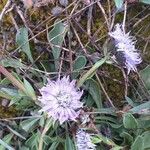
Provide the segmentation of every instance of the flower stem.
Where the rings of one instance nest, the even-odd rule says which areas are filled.
[[[39,141],[39,145],[38,150],[43,150],[43,139],[46,133],[49,129],[51,125],[52,121],[51,119],[49,120],[48,120],[43,130]]]

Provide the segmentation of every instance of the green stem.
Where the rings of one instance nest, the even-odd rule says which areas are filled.
[[[42,132],[39,142],[39,146],[38,150],[43,150],[43,139],[46,133],[49,129],[52,122],[51,120],[48,120]]]

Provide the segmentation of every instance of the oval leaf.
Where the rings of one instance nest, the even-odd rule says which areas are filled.
[[[138,127],[138,123],[134,117],[131,113],[126,113],[125,115],[124,113],[123,119],[123,123],[125,128],[130,129],[134,129]]]
[[[74,62],[73,65],[73,70],[76,71],[80,71],[80,69],[84,68],[87,62],[87,60],[85,56],[78,56]],[[77,78],[77,77],[79,74],[79,72],[75,72],[74,74],[73,72],[72,78]]]
[[[24,27],[20,28],[16,35],[16,41],[18,45],[19,46],[21,51],[22,51],[28,56],[29,60],[33,63],[33,60],[32,55],[30,49],[29,41],[28,36],[28,29]]]
[[[141,136],[138,136],[135,140],[131,147],[131,150],[144,150],[143,147],[143,140]]]

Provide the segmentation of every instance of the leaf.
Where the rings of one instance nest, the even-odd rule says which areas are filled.
[[[135,140],[131,147],[131,150],[144,150],[143,147],[143,140],[141,136],[138,136]]]
[[[57,146],[58,148],[59,142],[55,141],[57,142],[53,142],[51,146],[48,150],[56,150]]]
[[[84,68],[87,62],[87,60],[85,56],[84,56],[81,55],[77,57],[73,63],[73,71],[79,71],[77,72],[73,73],[72,78],[77,78],[77,77],[79,74],[79,72],[82,68]]]
[[[122,150],[124,148],[120,146],[116,146],[110,149],[113,150]]]
[[[29,60],[33,63],[33,60],[32,55],[30,49],[29,41],[28,36],[28,29],[24,27],[20,28],[16,35],[16,41],[18,45],[20,48],[20,50],[24,52],[27,56]]]
[[[16,131],[8,126],[7,127],[12,133],[25,140],[26,138]]]
[[[69,136],[67,136],[65,142],[65,150],[74,150],[75,149],[72,141]]]
[[[34,133],[28,140],[26,140],[25,144],[29,147],[31,148],[29,149],[33,149],[33,147],[36,147],[39,143],[40,136],[41,136],[39,132]]]
[[[20,98],[20,96],[17,89],[4,87],[2,87],[4,86],[0,87],[0,96],[6,98],[10,99],[15,98]]]
[[[137,105],[133,102],[133,100],[126,96],[125,97],[125,98],[129,105],[130,105],[133,107]]]
[[[130,145],[131,145],[133,141],[133,137],[128,133],[124,131],[125,132],[123,132],[119,135],[124,138],[125,142],[126,145],[126,143]]]
[[[100,114],[107,114],[116,116],[116,112],[115,114],[116,110],[117,109],[111,108],[99,108],[101,109],[96,109],[94,110]]]
[[[125,128],[130,129],[134,129],[138,127],[138,122],[137,121],[131,113],[126,113],[125,115],[124,113],[123,119],[123,123]]]
[[[36,122],[40,119],[38,118],[33,118],[35,119],[32,118],[30,119],[29,119],[22,121],[20,125],[21,125],[22,129],[23,129],[27,132],[33,128],[34,126],[35,124],[36,126]]]
[[[12,138],[13,137],[12,134],[8,134],[10,135],[5,136],[2,141],[0,138],[0,147],[1,149],[0,150],[5,150],[6,147],[8,150],[16,150],[14,148],[8,145],[8,144]]]
[[[150,131],[147,131],[143,133],[142,136],[144,144],[144,149],[150,149]]]
[[[5,58],[1,60],[0,63],[2,66],[7,67],[20,68],[26,68],[26,66],[19,61],[19,60],[11,58]]]
[[[86,87],[88,91],[92,97],[96,104],[98,109],[102,108],[103,107],[102,104],[101,90],[98,84],[95,80],[91,79],[88,79],[86,82]]]
[[[106,123],[112,122],[110,123],[116,123],[117,121],[118,120],[114,119],[115,118],[111,116],[111,117],[103,115],[99,115],[101,116],[95,117],[95,120],[102,120],[106,121]]]
[[[118,9],[122,8],[124,0],[114,0],[115,2],[115,4],[117,8]]]
[[[90,77],[91,77],[91,74],[93,76],[95,72],[100,66],[104,64],[107,59],[107,57],[105,57],[95,63],[92,67],[92,68],[87,71],[79,80],[77,86],[78,84],[78,87],[82,86],[85,81]]]
[[[29,95],[27,96],[29,96],[34,100],[36,100],[36,97],[35,92],[33,88],[29,82],[24,78],[24,85],[26,90]]]
[[[148,65],[148,66],[139,72],[142,79],[147,89],[150,90],[150,65]]]
[[[48,40],[50,44],[52,49],[52,53],[55,60],[55,66],[57,70],[59,66],[58,65],[58,60],[60,55],[61,49],[61,47],[63,43],[65,37],[68,29],[68,26],[63,23],[60,21],[56,20],[55,25],[54,23],[54,27],[48,34]]]
[[[92,136],[92,141],[98,143],[104,141],[102,142],[113,147],[116,146],[114,147],[118,147],[118,145],[117,145],[110,139],[106,137],[101,134],[100,136],[100,134],[98,135]],[[96,141],[95,139],[96,137]],[[121,146],[120,148],[122,148]],[[94,138],[94,139],[93,140],[93,138]]]
[[[150,4],[150,0],[139,0],[139,2],[142,2],[146,4]]]
[[[131,113],[137,113],[143,110],[144,109],[150,109],[150,101],[146,102],[131,109],[130,110]]]

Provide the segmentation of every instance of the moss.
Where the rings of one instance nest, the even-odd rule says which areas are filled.
[[[109,77],[103,77],[103,84],[106,90],[106,91],[111,99],[115,106],[118,107],[122,106],[123,103],[122,102],[124,99],[124,80],[122,74],[122,72],[120,71],[121,70],[111,65],[103,65],[102,69],[104,73],[105,72],[108,76]],[[112,79],[115,79],[121,82],[122,82],[122,84],[115,81]]]
[[[9,118],[17,116],[18,112],[14,107],[6,107],[0,106],[0,118]]]

